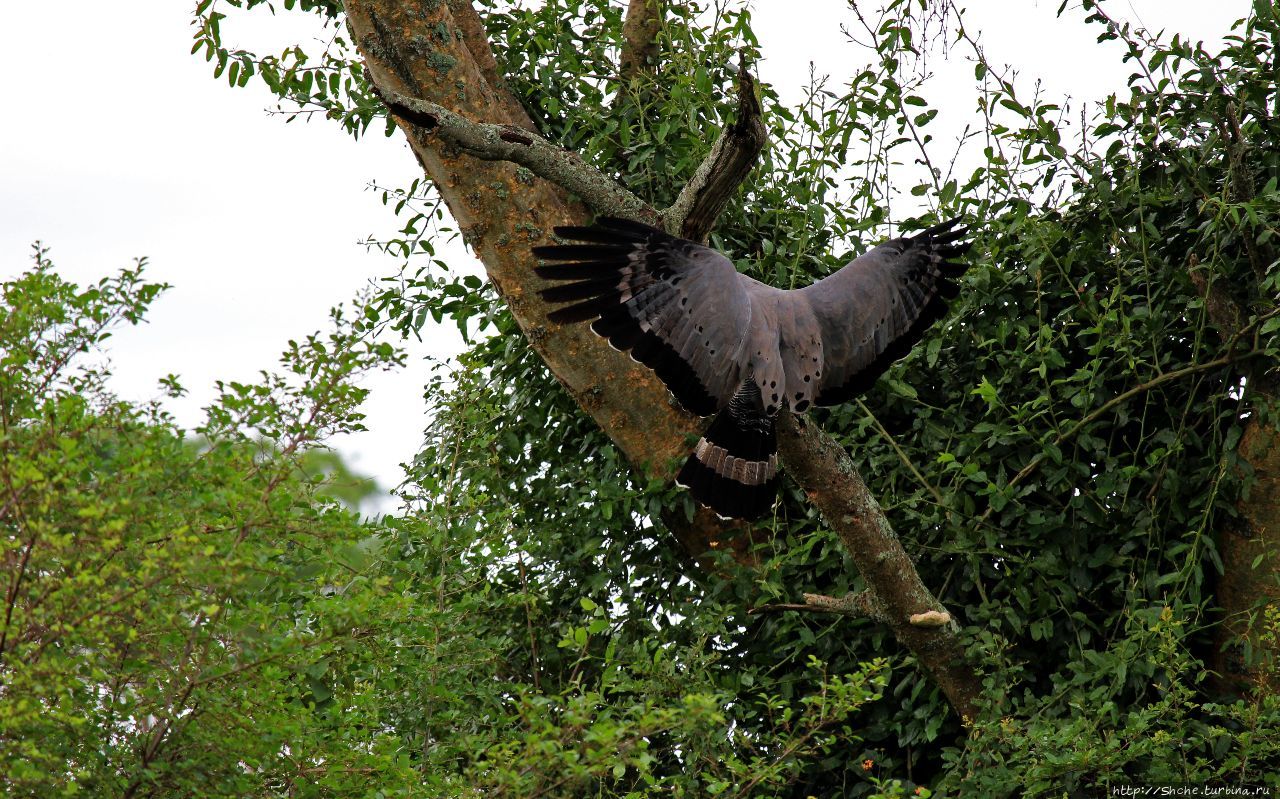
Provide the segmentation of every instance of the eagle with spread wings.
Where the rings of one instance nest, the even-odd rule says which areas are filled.
[[[836,405],[866,391],[893,361],[905,356],[959,292],[955,280],[965,272],[966,230],[954,219],[912,235],[886,241],[819,281],[800,289],[780,290],[738,272],[728,257],[713,249],[631,220],[600,216],[592,226],[556,227],[555,234],[566,243],[535,247],[533,253],[545,262],[534,271],[555,285],[540,292],[545,301],[561,306],[547,316],[554,323],[591,322],[591,330],[656,373],[682,407],[695,415],[715,417],[678,474],[677,482],[688,488],[695,499],[724,517],[754,519],[770,511],[777,494],[778,471],[775,420],[784,406],[799,414],[813,405]]]

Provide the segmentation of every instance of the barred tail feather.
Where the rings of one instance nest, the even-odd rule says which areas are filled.
[[[772,507],[776,498],[778,483],[775,420],[767,416],[743,416],[732,404],[718,414],[677,476],[677,483],[689,489],[694,499],[724,517],[752,520],[764,516]]]

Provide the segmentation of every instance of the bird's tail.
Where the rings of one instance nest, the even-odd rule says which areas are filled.
[[[695,500],[709,507],[723,518],[757,519],[766,514],[774,505],[778,484],[775,418],[764,413],[758,388],[752,380],[747,379],[727,407],[718,413],[677,476],[677,483],[689,489]]]

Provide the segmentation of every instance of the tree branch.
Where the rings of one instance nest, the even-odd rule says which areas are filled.
[[[703,241],[714,226],[719,216],[739,186],[750,173],[767,140],[762,117],[762,109],[755,91],[755,83],[746,66],[746,57],[742,55],[739,65],[737,82],[738,102],[735,120],[724,129],[709,153],[671,207],[662,212],[666,229],[693,241]]]
[[[631,192],[583,161],[577,153],[554,145],[535,133],[513,125],[473,122],[433,102],[408,97],[391,90],[379,89],[379,93],[391,112],[468,155],[488,161],[507,161],[524,167],[534,174],[552,182],[577,196],[596,212],[635,219],[652,224],[661,223],[653,208]]]
[[[619,62],[619,76],[624,83],[646,72],[652,72],[658,58],[658,43],[657,34],[661,25],[663,0],[630,0],[623,28],[623,42]]]
[[[821,594],[803,593],[804,604],[781,603],[758,606],[748,610],[749,615],[773,611],[794,611],[835,614],[856,618],[866,618],[883,623],[888,621],[883,605],[872,591],[864,590],[841,597],[833,597]]]
[[[808,421],[785,412],[779,416],[779,452],[787,470],[841,540],[883,612],[883,620],[932,677],[967,726],[976,716],[981,684],[975,671],[966,663],[962,646],[945,609],[922,583],[914,565],[844,449],[835,440]]]
[[[536,129],[526,110],[510,90],[497,64],[483,21],[470,0],[449,0],[449,10],[463,45],[485,79],[486,88],[494,94],[494,104],[505,111],[506,122],[532,131]]]

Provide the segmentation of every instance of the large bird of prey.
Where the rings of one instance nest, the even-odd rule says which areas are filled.
[[[770,511],[777,494],[776,416],[785,405],[800,413],[812,405],[840,404],[867,390],[892,362],[906,355],[959,291],[954,281],[968,266],[956,260],[968,250],[964,230],[953,219],[909,237],[886,241],[822,280],[797,290],[779,290],[739,273],[727,257],[712,249],[633,221],[601,216],[592,227],[556,227],[560,240],[583,243],[540,246],[532,250],[538,258],[559,263],[535,267],[539,277],[560,283],[540,293],[548,303],[570,303],[549,313],[549,319],[560,324],[593,320],[591,330],[654,371],[682,406],[695,415],[715,417],[676,478],[698,501],[725,517],[755,519]]]

